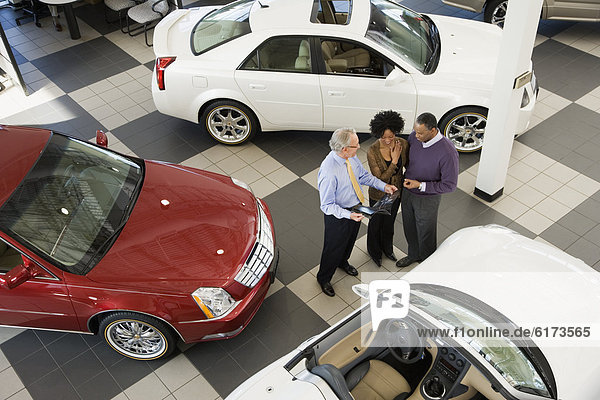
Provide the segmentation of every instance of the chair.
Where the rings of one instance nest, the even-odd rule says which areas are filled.
[[[356,68],[365,68],[370,66],[370,55],[367,50],[360,48],[356,48],[346,51],[342,51],[338,53],[338,49],[336,43],[331,41],[323,41],[321,45],[324,59],[327,67],[336,72],[346,72],[347,69]]]
[[[321,377],[326,381],[337,396],[342,400],[363,400],[368,399],[401,400],[407,399],[411,391],[410,386],[406,380],[401,374],[388,364],[379,360],[372,359],[363,362],[352,369],[348,372],[345,378],[339,369],[330,364],[319,365],[311,369],[312,373]]]
[[[115,20],[109,21],[107,9],[118,14],[118,19],[120,26],[121,32],[126,33],[123,24],[123,11],[127,11],[131,8],[138,4],[135,0],[104,0],[104,9],[105,21],[108,23],[112,23],[117,21]]]
[[[127,13],[127,31],[130,36],[135,36],[142,32],[135,32],[143,28],[146,45],[150,47],[152,46],[148,41],[147,31],[155,27],[152,23],[157,23],[171,11],[175,8],[174,7],[169,0],[147,0],[147,1],[130,8]],[[130,20],[142,25],[132,30],[130,24]]]
[[[308,41],[302,40],[299,47],[298,56],[295,61],[295,69],[303,71],[310,71],[311,69],[310,49]]]
[[[48,15],[44,13],[49,9],[45,5],[41,4],[36,0],[25,0],[21,3],[22,5],[22,10],[25,15],[22,16],[15,19],[16,26],[21,26],[21,20],[26,19],[33,18],[34,22],[37,27],[41,27],[39,20],[41,18]]]

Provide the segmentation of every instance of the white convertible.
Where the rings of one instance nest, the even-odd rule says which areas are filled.
[[[173,11],[157,25],[154,36],[155,66],[152,84],[153,98],[157,108],[162,113],[198,123],[219,142],[234,145],[247,141],[260,131],[287,130],[333,130],[342,126],[352,126],[362,132],[368,132],[370,119],[380,110],[392,109],[401,113],[410,127],[419,113],[431,112],[439,119],[442,132],[453,141],[459,151],[473,151],[481,149],[501,38],[501,29],[484,23],[445,16],[420,14],[389,0],[239,0],[222,7],[211,6]],[[526,130],[535,103],[537,88],[535,78],[520,90],[522,97],[517,134]]]
[[[447,400],[553,399],[570,400],[598,400],[600,396],[600,274],[582,262],[553,247],[524,237],[504,227],[490,225],[463,229],[450,236],[431,257],[403,277],[410,285],[409,314],[403,319],[385,319],[374,333],[370,320],[371,307],[365,305],[334,326],[305,342],[296,350],[263,369],[240,386],[226,400],[300,399],[307,400]]]

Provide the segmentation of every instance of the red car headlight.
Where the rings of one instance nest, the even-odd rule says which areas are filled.
[[[200,308],[208,319],[218,318],[225,315],[234,308],[237,303],[228,292],[221,288],[203,287],[204,288],[199,288],[192,293],[192,296]]]

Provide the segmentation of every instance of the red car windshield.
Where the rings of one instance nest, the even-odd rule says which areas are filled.
[[[53,134],[37,162],[0,210],[0,228],[27,247],[56,266],[68,272],[81,275],[86,274],[100,260],[117,236],[132,209],[143,180],[143,161],[123,156],[78,140],[57,134]]]

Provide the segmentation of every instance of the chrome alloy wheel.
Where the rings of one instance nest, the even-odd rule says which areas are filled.
[[[129,357],[137,359],[154,359],[160,357],[165,351],[167,345],[166,340],[160,331],[151,325],[141,321],[122,319],[113,322],[106,327],[105,335],[110,345],[120,352]]]
[[[503,1],[497,5],[493,10],[491,16],[491,23],[502,27],[504,23],[506,16],[508,2],[507,1]]]
[[[452,118],[446,125],[443,132],[446,137],[452,141],[458,151],[463,152],[470,152],[478,150],[483,146],[483,138],[487,120],[486,116],[475,112],[468,112],[459,114]]]
[[[228,144],[235,144],[243,142],[250,134],[252,130],[250,119],[243,111],[235,107],[226,105],[220,106],[213,109],[208,116],[206,122],[207,128],[212,136],[219,141]]]

